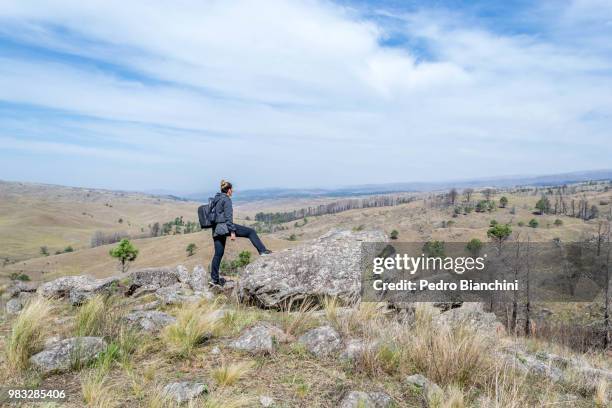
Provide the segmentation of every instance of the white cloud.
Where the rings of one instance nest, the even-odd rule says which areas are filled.
[[[59,124],[67,133],[77,132],[91,143],[102,140],[146,146],[147,154],[183,157],[186,167],[216,175],[225,160],[223,155],[200,161],[202,152],[222,152],[230,158],[233,174],[253,186],[339,184],[446,178],[449,173],[470,178],[482,172],[513,173],[530,165],[530,172],[550,172],[607,166],[604,152],[612,153],[609,132],[612,126],[612,59],[609,55],[582,50],[538,35],[503,35],[462,21],[460,15],[426,11],[390,16],[405,35],[425,42],[432,58],[419,59],[411,49],[380,45],[388,33],[383,24],[326,1],[212,1],[152,2],[86,1],[26,2],[4,1],[0,14],[0,33],[26,43],[106,63],[94,69],[87,63],[66,59],[37,59],[28,55],[0,57],[0,100],[43,106],[98,119],[77,127]],[[564,10],[568,25],[580,25],[584,18],[568,18],[590,13],[594,5],[574,3]],[[491,158],[491,163],[464,161],[480,148]],[[561,146],[563,154],[553,157],[546,155],[546,144]],[[405,157],[411,161],[409,175],[403,173]],[[35,139],[23,146],[40,148]],[[364,162],[382,164],[364,167]],[[262,171],[253,175],[254,166]]]

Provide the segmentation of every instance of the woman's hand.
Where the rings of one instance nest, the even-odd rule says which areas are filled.
[[[233,242],[234,240],[235,242],[236,236],[235,232],[231,232],[230,237],[230,238]]]

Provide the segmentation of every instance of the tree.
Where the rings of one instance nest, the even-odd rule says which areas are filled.
[[[423,249],[423,250],[428,256],[433,258],[444,257],[445,250],[443,241],[433,240],[435,241],[429,241],[424,244]]]
[[[476,238],[473,238],[467,243],[466,248],[472,255],[474,258],[478,257],[483,246],[483,244],[481,240]]]
[[[539,210],[541,216],[542,215],[549,212],[550,212],[550,202],[547,197],[543,196],[542,197],[538,202],[537,202],[535,207]]]
[[[593,219],[598,217],[599,211],[598,207],[596,205],[592,205],[589,213],[588,219]]]
[[[487,236],[493,240],[496,244],[498,246],[498,250],[501,251],[501,247],[503,243],[507,240],[512,232],[512,230],[509,224],[495,224],[490,227],[487,232]]]
[[[394,229],[394,230],[391,231],[390,236],[391,239],[394,240],[398,239],[399,233],[398,231]]]
[[[463,194],[467,202],[470,202],[472,196],[474,192],[474,189],[470,188],[467,188],[463,190]]]
[[[451,205],[454,205],[456,200],[458,196],[458,193],[456,189],[454,188],[453,188],[449,191],[448,195],[449,201]]]
[[[48,256],[49,255],[48,248],[47,246],[42,246],[41,245],[40,250],[41,255],[46,256]]]
[[[505,209],[508,203],[508,198],[506,196],[502,196],[500,199],[500,207]]]
[[[139,250],[127,239],[122,239],[119,244],[119,245],[109,251],[110,256],[119,260],[120,267],[122,272],[124,273],[128,270],[130,262],[133,262],[137,257]]]
[[[530,220],[528,225],[533,228],[537,228],[539,224],[539,223],[535,218]]]
[[[488,201],[494,196],[496,192],[495,189],[489,188],[488,188],[483,191],[483,194],[486,200]]]
[[[196,244],[194,243],[189,243],[186,248],[186,253],[187,251],[188,256],[192,256],[195,252],[197,248]]]

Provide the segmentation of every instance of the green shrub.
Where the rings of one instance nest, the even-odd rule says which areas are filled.
[[[532,228],[537,228],[539,224],[539,222],[534,218],[530,220],[528,225]]]

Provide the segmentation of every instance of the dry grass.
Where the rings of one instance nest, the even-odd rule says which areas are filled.
[[[75,334],[78,336],[92,336],[99,335],[103,331],[104,325],[107,315],[107,302],[105,296],[101,295],[97,295],[78,308],[76,315],[75,324]]]
[[[181,305],[178,310],[176,323],[168,326],[163,330],[162,337],[164,342],[169,348],[171,352],[184,357],[192,355],[196,347],[212,336],[220,327],[220,317],[217,312],[220,308],[214,303],[190,303]]]
[[[220,387],[230,386],[236,383],[239,379],[243,377],[250,371],[254,364],[251,361],[241,362],[226,364],[224,361],[221,366],[221,367],[214,369],[211,374],[213,379],[215,380]]]
[[[601,379],[596,386],[595,391],[593,397],[594,404],[598,407],[607,407],[609,403],[608,392],[608,384],[605,379]]]
[[[283,329],[287,335],[293,336],[313,325],[314,321],[313,312],[316,307],[315,302],[309,298],[304,300],[292,298],[285,303],[279,316],[280,322]]]
[[[210,395],[201,401],[195,401],[188,404],[188,408],[239,408],[257,406],[252,398],[233,395],[228,392],[222,391],[211,395]]]
[[[6,356],[8,368],[13,371],[20,371],[25,369],[28,365],[30,356],[42,348],[45,333],[47,328],[48,318],[51,312],[51,304],[46,300],[42,298],[38,298],[28,303],[15,320],[12,325],[12,329],[6,342]]]
[[[103,408],[110,408],[118,406],[118,402],[112,386],[108,384],[106,375],[96,369],[86,374],[81,381],[81,387],[84,401],[88,407]]]

